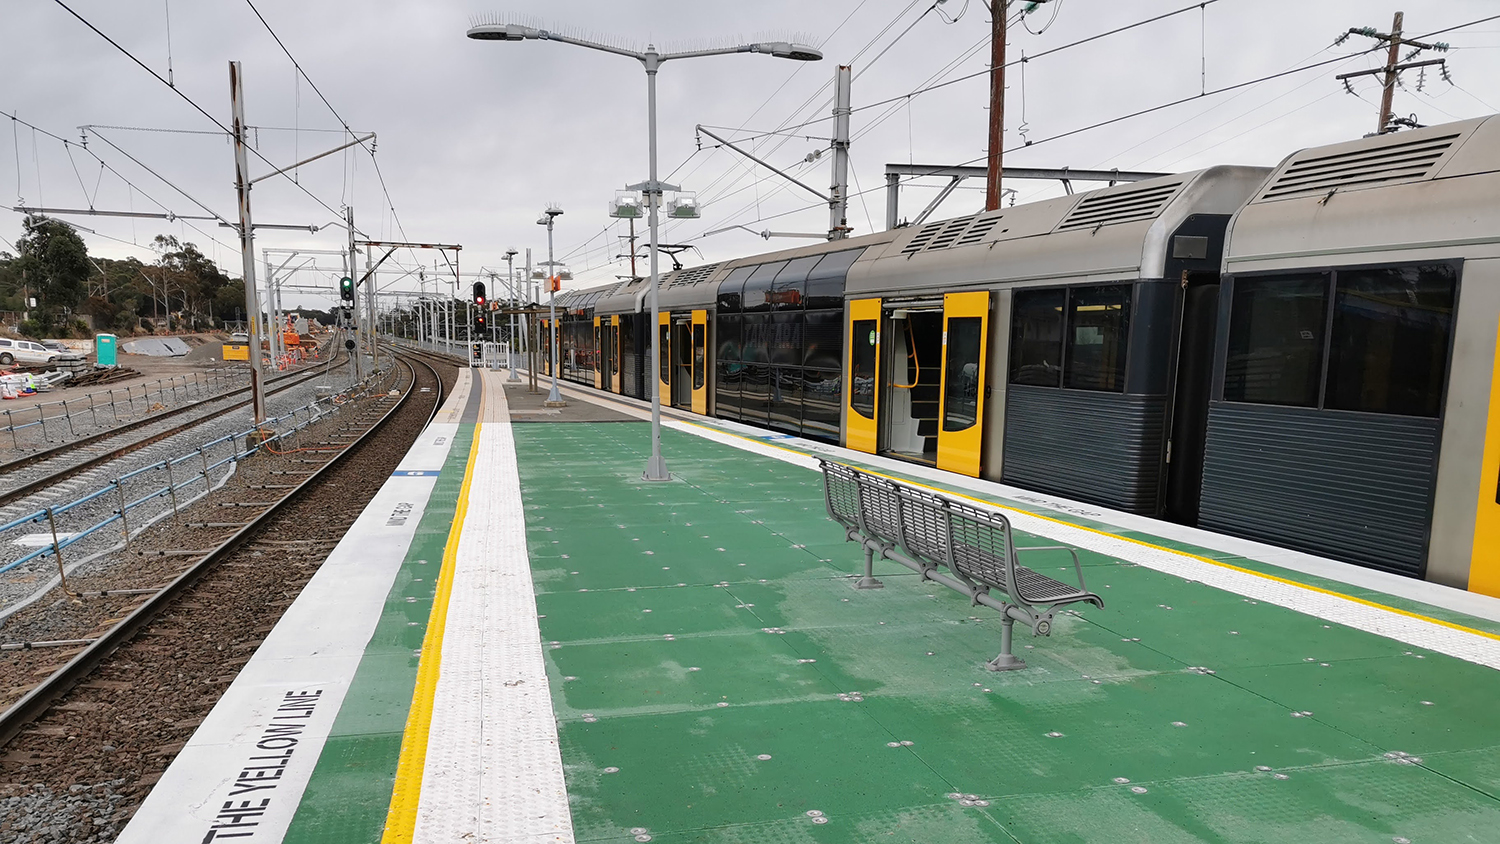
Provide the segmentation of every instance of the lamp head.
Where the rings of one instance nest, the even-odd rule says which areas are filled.
[[[775,57],[801,61],[817,61],[823,58],[822,52],[816,48],[809,45],[782,41],[784,42],[764,42],[753,45],[753,51],[767,53]]]
[[[486,23],[473,26],[467,31],[467,37],[476,40],[515,41],[539,37],[539,31],[533,28],[516,24],[498,23]]]
[[[518,254],[518,250],[511,248],[504,253],[507,258],[511,258]]]

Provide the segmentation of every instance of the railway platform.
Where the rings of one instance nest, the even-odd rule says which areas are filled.
[[[666,416],[662,443],[673,481],[640,481],[650,443],[642,404],[567,388],[567,408],[546,408],[499,372],[469,371],[399,468],[277,626],[138,811],[120,842],[783,842],[1484,842],[1500,827],[1500,601],[1301,555],[742,427]],[[1068,545],[1080,554],[1088,587],[1106,602],[1060,613],[1048,638],[1017,634],[1025,671],[985,671],[999,644],[1000,616],[890,563],[876,564],[883,590],[853,589],[864,558],[824,512],[820,455],[1004,509],[1025,545]]]

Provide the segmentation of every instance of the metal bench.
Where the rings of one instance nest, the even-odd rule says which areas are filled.
[[[973,605],[985,604],[1003,614],[1001,653],[986,665],[994,671],[1026,668],[1025,662],[1011,653],[1014,621],[1028,625],[1035,635],[1049,635],[1055,610],[1066,605],[1085,601],[1103,609],[1103,600],[1086,589],[1077,552],[1069,546],[1015,546],[1010,523],[1002,514],[986,510],[922,489],[826,460],[820,460],[825,482],[825,498],[829,516],[844,528],[846,540],[860,543],[865,553],[865,569],[855,588],[876,589],[884,586],[872,573],[876,556],[907,566],[925,579],[946,585],[969,598]],[[1071,586],[1019,564],[1019,552],[1067,550],[1074,562],[1079,586]]]

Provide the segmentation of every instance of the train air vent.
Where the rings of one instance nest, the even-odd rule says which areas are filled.
[[[1178,181],[1164,184],[1157,183],[1124,189],[1108,190],[1090,195],[1081,200],[1057,226],[1055,231],[1063,231],[1090,228],[1106,225],[1150,219],[1157,216],[1181,187],[1184,182]]]
[[[924,225],[902,250],[902,255],[911,255],[921,251],[946,224],[945,222],[935,222]]]
[[[993,230],[995,226],[1004,216],[1005,211],[991,211],[978,214],[973,219],[971,224],[961,237],[953,244],[956,246],[965,246],[979,243]]]
[[[695,285],[705,280],[712,275],[719,266],[718,262],[710,264],[674,272],[666,287],[668,289]]]
[[[1455,133],[1440,136],[1400,141],[1373,148],[1364,148],[1342,153],[1314,155],[1293,160],[1261,196],[1262,200],[1325,194],[1332,190],[1345,190],[1422,180],[1428,177],[1444,154],[1461,135]]]

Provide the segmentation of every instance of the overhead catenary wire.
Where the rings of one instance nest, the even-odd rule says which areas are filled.
[[[231,130],[189,96],[169,82],[156,71],[72,8],[63,0],[52,0],[58,5],[125,56],[175,93],[182,99],[225,133],[232,135]],[[279,173],[279,175],[327,210],[336,217],[341,216],[338,211],[295,180],[288,173]],[[257,158],[275,170],[277,166],[252,146],[247,145],[246,149]]]
[[[76,148],[86,153],[97,161],[103,170],[107,170],[126,185],[130,189],[132,198],[135,193],[139,193],[167,214],[171,214],[175,216],[175,212],[167,205],[148,193],[122,174],[91,149],[34,125],[18,117],[18,115],[0,110],[0,116],[6,117],[12,120],[13,127],[19,124],[32,130],[34,134],[38,133],[62,144],[68,149]],[[210,233],[190,224],[186,224],[192,229],[217,245],[228,249],[232,248],[217,239]],[[188,198],[201,208],[221,221],[227,221],[210,208],[201,204],[189,196]],[[157,174],[151,173],[182,194],[180,189]],[[109,143],[102,135],[94,135]],[[136,160],[128,154],[121,151],[126,157]],[[19,158],[18,160],[18,185],[19,183]],[[88,230],[93,234],[99,233]],[[25,204],[20,201],[16,204]],[[133,241],[120,241],[130,242],[134,245]],[[107,235],[98,235],[103,237]]]
[[[403,239],[408,238],[396,212],[371,142],[361,140],[299,63],[276,32],[254,4],[253,0],[245,0],[249,7],[293,65],[297,72],[308,84],[341,125],[344,131],[357,141],[360,147],[366,149],[371,158],[389,210]]]

